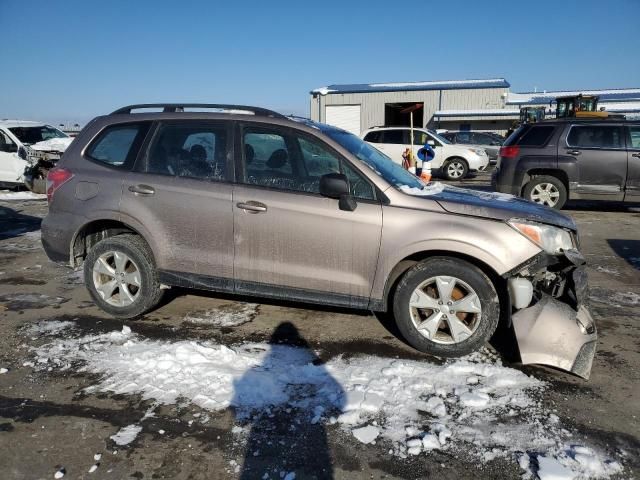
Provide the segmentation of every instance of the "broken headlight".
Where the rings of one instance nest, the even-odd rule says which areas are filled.
[[[540,223],[516,219],[512,219],[507,223],[536,244],[546,252],[552,254],[560,253],[564,250],[575,248],[572,236],[569,232],[561,228],[556,227]]]

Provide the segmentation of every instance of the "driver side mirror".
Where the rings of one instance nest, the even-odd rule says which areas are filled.
[[[346,211],[354,211],[357,206],[357,204],[350,192],[349,182],[345,174],[335,173],[324,174],[320,179],[319,190],[321,195],[329,198],[338,199],[339,201],[339,209]]]

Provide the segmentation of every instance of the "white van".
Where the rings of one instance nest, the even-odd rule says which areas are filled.
[[[29,189],[38,193],[45,193],[46,175],[49,169],[53,167],[73,139],[61,131],[51,126],[40,122],[13,120],[0,120],[0,183],[10,187],[25,184]]]
[[[469,172],[485,170],[489,164],[489,158],[485,150],[481,148],[453,144],[446,139],[434,132],[423,128],[414,128],[413,152],[416,157],[419,149],[426,143],[431,144],[435,152],[435,157],[430,163],[431,168],[440,170],[445,177],[450,180],[458,180],[464,178]],[[375,127],[364,132],[362,139],[377,148],[397,163],[402,164],[402,153],[411,146],[410,138],[410,129],[406,127]]]

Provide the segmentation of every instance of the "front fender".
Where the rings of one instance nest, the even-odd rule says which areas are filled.
[[[402,261],[414,256],[437,255],[444,255],[448,252],[455,256],[470,257],[486,265],[498,275],[504,274],[538,254],[541,250],[529,240],[509,226],[505,222],[469,216],[392,207],[385,207],[383,214],[384,220],[379,263],[374,282],[371,296],[373,300],[384,300],[387,282],[395,267]]]

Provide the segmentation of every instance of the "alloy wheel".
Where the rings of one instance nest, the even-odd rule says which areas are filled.
[[[450,162],[447,166],[447,175],[451,178],[458,179],[456,178],[461,178],[464,173],[464,165],[461,164],[463,163],[456,161],[452,161],[454,162]]]
[[[560,197],[560,193],[557,187],[551,183],[545,183],[547,182],[535,185],[532,190],[530,196],[530,200],[537,203],[551,207],[554,207],[558,202]]]
[[[421,335],[436,343],[445,344],[455,344],[460,343],[471,337],[478,327],[481,321],[482,309],[479,297],[469,285],[456,277],[448,276],[437,276],[428,279],[420,284],[414,291],[409,302],[410,316],[414,326]]]
[[[111,305],[119,307],[125,307],[130,305],[137,299],[140,294],[141,288],[141,277],[140,270],[132,259],[123,252],[115,251],[110,251],[101,255],[95,262],[92,270],[94,287],[102,299]]]

